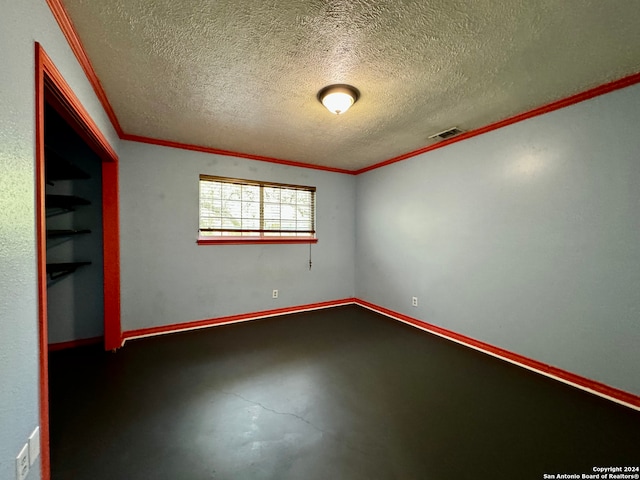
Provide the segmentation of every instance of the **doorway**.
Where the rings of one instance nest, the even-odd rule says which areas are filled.
[[[45,90],[44,132],[45,138],[45,196],[46,230],[47,310],[47,324],[49,351],[103,342],[104,323],[102,215],[101,160],[64,119],[47,101],[47,95]]]
[[[42,478],[46,480],[50,479],[48,363],[48,300],[47,283],[56,277],[71,275],[75,270],[88,265],[89,259],[74,259],[52,262],[59,265],[47,268],[47,206],[51,211],[52,203],[47,201],[47,180],[46,165],[45,122],[47,117],[61,119],[66,126],[94,156],[101,181],[100,202],[102,266],[100,277],[102,281],[102,312],[105,350],[115,350],[121,346],[120,307],[119,225],[118,208],[118,157],[102,133],[77,98],[40,44],[36,43],[36,96],[36,220],[38,271],[39,353],[41,450]],[[59,230],[53,235],[68,235],[70,230],[92,230],[87,228],[50,228],[48,232]],[[78,202],[67,198],[57,198],[65,207],[75,208],[68,203]],[[59,197],[73,197],[77,195],[58,192]],[[88,234],[84,233],[70,233],[71,236]]]

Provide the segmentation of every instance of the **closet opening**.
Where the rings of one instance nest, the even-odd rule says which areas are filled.
[[[41,46],[35,43],[36,66],[35,97],[36,116],[35,161],[36,172],[35,191],[38,274],[39,357],[40,395],[40,424],[42,479],[50,479],[49,418],[49,344],[62,348],[91,343],[101,342],[105,350],[116,350],[122,343],[120,320],[120,283],[118,193],[118,156]]]

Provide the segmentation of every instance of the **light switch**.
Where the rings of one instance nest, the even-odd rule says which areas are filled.
[[[28,443],[29,447],[29,460],[30,466],[34,464],[40,454],[40,430],[37,426],[31,435],[30,435]]]
[[[27,476],[29,472],[29,467],[30,467],[28,455],[29,455],[29,448],[28,444],[25,444],[16,458],[16,476],[17,480],[24,480]]]

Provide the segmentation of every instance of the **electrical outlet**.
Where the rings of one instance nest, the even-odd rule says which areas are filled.
[[[278,298],[279,293],[277,289],[274,289],[272,293],[272,298],[274,299]]]
[[[412,296],[412,305],[413,307],[417,307],[418,305],[418,298],[414,296],[413,298]]]
[[[25,444],[16,458],[16,476],[17,480],[23,480],[28,476],[30,466],[29,461],[29,448],[28,444]]]
[[[28,444],[29,446],[29,461],[30,465],[33,465],[40,454],[40,430],[37,426],[29,438]]]

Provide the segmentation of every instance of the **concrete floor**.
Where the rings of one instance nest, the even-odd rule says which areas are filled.
[[[233,480],[488,479],[542,479],[544,474],[591,473],[594,466],[627,466],[640,464],[640,413],[356,307],[343,307],[130,342],[115,354],[88,347],[50,354],[52,480],[138,480]]]

